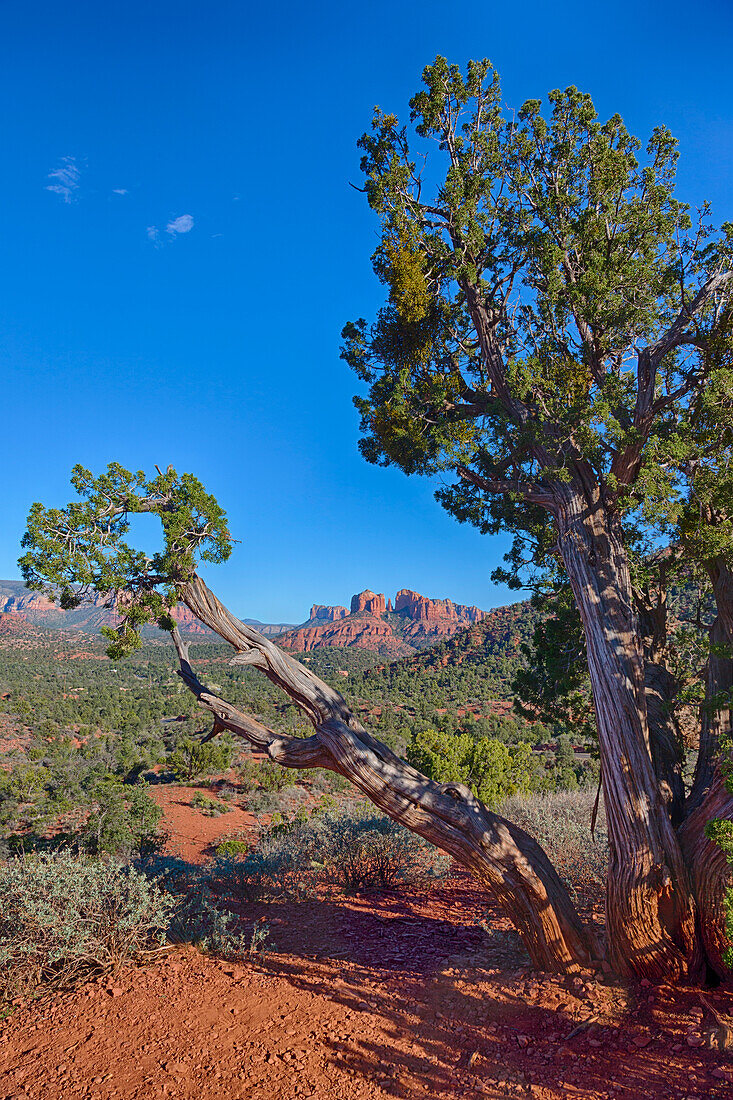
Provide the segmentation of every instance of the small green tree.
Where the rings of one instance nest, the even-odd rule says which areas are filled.
[[[223,772],[229,768],[235,746],[228,740],[205,742],[185,737],[176,747],[169,757],[169,765],[176,779],[183,782],[190,782],[201,777]]]
[[[486,737],[475,739],[468,733],[455,734],[433,729],[424,729],[416,733],[407,753],[407,759],[428,776],[444,784],[464,784],[486,805],[494,808],[514,793],[527,793],[532,787],[534,778],[530,745],[524,741],[510,748],[499,740]]]

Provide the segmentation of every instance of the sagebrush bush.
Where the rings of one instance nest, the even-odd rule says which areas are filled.
[[[449,857],[414,833],[399,825],[384,815],[369,809],[356,812],[327,815],[323,820],[327,841],[323,858],[325,879],[348,891],[377,887],[391,887],[399,883],[415,884],[435,877],[445,872],[450,862]]]
[[[560,791],[513,796],[501,806],[501,813],[537,839],[560,874],[573,889],[602,886],[606,880],[608,860],[608,841],[603,803],[601,799],[594,838],[590,829],[595,793],[591,788],[582,788],[572,791]]]
[[[43,981],[71,982],[89,971],[116,966],[147,948],[164,943],[173,906],[160,888],[135,868],[63,851],[13,858],[0,867],[0,989],[4,995],[33,987]]]
[[[429,881],[446,870],[450,859],[421,838],[374,811],[353,808],[339,812],[327,811],[306,816],[301,810],[289,819],[280,818],[262,833],[256,846],[241,859],[217,859],[210,869],[216,890],[252,901],[281,898],[300,900],[315,894],[319,886],[338,887],[347,891]]]
[[[165,894],[169,904],[168,939],[174,943],[191,943],[206,951],[228,958],[240,957],[248,952],[248,942],[240,928],[240,922],[234,915],[220,908],[214,895],[226,893],[218,885],[215,869],[221,861],[217,860],[206,866],[192,865],[177,857],[164,855],[147,860],[144,864],[145,875]]]

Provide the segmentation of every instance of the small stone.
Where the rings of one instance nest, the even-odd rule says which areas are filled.
[[[636,1035],[632,1037],[632,1041],[635,1046],[639,1048],[643,1048],[649,1045],[651,1041],[651,1037],[643,1035]]]

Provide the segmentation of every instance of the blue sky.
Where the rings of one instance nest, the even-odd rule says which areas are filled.
[[[271,621],[302,621],[311,602],[342,603],[364,586],[391,594],[403,586],[487,608],[515,598],[489,581],[504,544],[457,524],[434,502],[429,482],[365,464],[357,450],[356,382],[339,358],[339,333],[346,320],[375,313],[381,294],[369,264],[377,227],[362,197],[348,186],[359,179],[357,141],[376,103],[403,115],[423,69],[439,52],[455,62],[488,55],[502,74],[506,101],[513,105],[572,83],[591,93],[602,116],[618,111],[641,138],[662,121],[681,139],[680,194],[695,203],[709,198],[717,221],[733,217],[733,98],[730,94],[733,14],[729,0],[700,0],[694,10],[678,2],[493,2],[377,0],[368,5],[224,2],[33,3],[10,0],[0,7],[0,58],[5,164],[0,180],[0,373],[2,502],[0,577],[17,577],[18,546],[30,502],[66,503],[70,468],[76,461],[98,470],[114,459],[136,469],[169,464],[196,473],[227,509],[238,544],[230,563],[208,570],[207,578],[238,613]]]

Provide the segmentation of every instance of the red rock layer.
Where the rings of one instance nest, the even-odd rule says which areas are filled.
[[[348,616],[349,612],[345,606],[337,605],[313,605],[311,608],[309,622],[313,623],[330,622],[336,621],[344,618]]]
[[[400,640],[389,625],[381,619],[371,615],[362,614],[358,616],[349,616],[342,620],[317,626],[306,626],[279,636],[276,643],[284,648],[303,652],[322,647],[343,647],[356,646],[384,654],[391,657],[407,656],[414,651],[414,647]]]
[[[281,635],[277,642],[285,648],[306,651],[323,646],[343,647],[357,646],[389,655],[406,655],[439,639],[451,636],[468,625],[481,621],[486,614],[477,607],[454,604],[451,600],[432,600],[408,589],[402,589],[397,594],[394,605],[381,594],[366,590],[352,597],[350,615],[341,606],[314,605],[311,610],[311,618],[303,627]],[[399,619],[384,620],[385,613],[398,615]]]
[[[436,622],[443,620],[453,621],[465,625],[479,621],[485,617],[485,613],[477,607],[455,604],[449,599],[441,600],[431,599],[409,589],[402,589],[397,594],[394,607],[395,612],[405,612],[408,618],[414,621]]]
[[[365,613],[375,616],[379,616],[383,615],[386,609],[385,598],[383,594],[376,594],[369,590],[366,590],[353,596],[351,602],[351,615]]]

